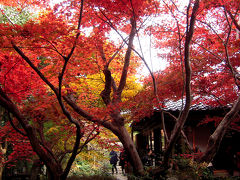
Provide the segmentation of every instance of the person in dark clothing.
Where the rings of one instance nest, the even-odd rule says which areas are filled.
[[[126,174],[124,173],[124,169],[126,162],[126,153],[123,149],[120,154],[119,160],[120,158],[119,165],[120,165],[122,170],[122,174]]]
[[[110,163],[112,166],[112,174],[114,174],[114,168],[117,174],[118,173],[116,165],[117,165],[118,160],[118,156],[116,152],[112,150],[110,153],[111,158],[110,159]]]

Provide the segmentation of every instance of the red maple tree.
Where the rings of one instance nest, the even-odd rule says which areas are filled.
[[[164,164],[168,165],[171,152],[187,118],[193,95],[200,94],[202,98],[207,95],[216,96],[223,92],[225,98],[231,98],[231,102],[237,100],[232,109],[220,123],[215,134],[210,137],[209,147],[202,159],[207,160],[211,159],[226,129],[239,111],[238,84],[238,42],[234,28],[240,29],[236,19],[239,1],[216,2],[192,0],[183,12],[175,1],[163,2],[144,0],[107,0],[65,1],[57,5],[52,9],[48,7],[46,1],[37,1],[31,0],[28,5],[32,8],[40,7],[38,18],[30,21],[21,26],[11,23],[1,23],[0,34],[1,57],[0,94],[0,104],[14,116],[29,139],[31,146],[47,167],[52,179],[65,179],[78,152],[80,141],[84,133],[83,125],[84,119],[105,127],[112,131],[120,140],[128,153],[135,171],[139,174],[143,174],[143,166],[132,140],[124,125],[125,121],[122,111],[126,107],[122,100],[122,95],[129,75],[136,73],[136,64],[141,60],[146,62],[142,54],[135,50],[133,44],[135,36],[139,37],[139,32],[143,27],[157,38],[156,47],[163,47],[170,50],[167,56],[171,65],[169,69],[165,71],[167,84],[163,91],[158,88],[154,74],[151,71],[151,77],[153,81],[154,96],[152,99],[147,93],[142,93],[142,99],[147,98],[151,101],[147,106],[150,110],[155,102],[160,107],[159,101],[167,98],[171,99],[184,97],[185,105],[171,136],[165,153]],[[51,101],[58,102],[64,116],[68,119],[69,127],[74,127],[75,141],[70,158],[64,171],[51,150],[51,147],[40,138],[33,124],[29,123],[29,118],[24,111],[26,101],[33,100],[40,96],[46,104]],[[98,73],[102,73],[104,88],[97,97],[79,80]],[[162,15],[167,15],[173,19],[166,19],[164,24],[158,24],[153,28],[146,28],[145,20]],[[110,35],[113,31],[118,34],[123,42],[118,43],[111,41]],[[218,77],[227,78],[233,86],[225,86],[222,80],[218,81]],[[17,6],[18,2],[13,0],[10,4],[5,1],[0,1],[6,5]],[[102,98],[101,106],[95,106],[95,100]],[[133,56],[133,51],[139,58]],[[224,103],[228,100],[220,100]],[[221,71],[216,70],[221,67]]]

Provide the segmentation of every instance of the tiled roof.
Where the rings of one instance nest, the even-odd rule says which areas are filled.
[[[185,102],[184,100],[182,101],[183,100],[180,100],[176,101],[170,101],[166,102],[164,107],[163,109],[167,111],[179,111],[183,110]],[[192,104],[190,108],[190,110],[197,111],[211,110],[216,109],[230,108],[231,106],[230,104],[226,106],[220,106],[216,107],[215,105],[215,107],[201,103],[197,103],[199,104]]]

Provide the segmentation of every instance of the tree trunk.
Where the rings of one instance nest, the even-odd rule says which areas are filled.
[[[55,164],[49,167],[47,167],[47,170],[49,179],[54,180],[64,180],[67,178],[62,178],[63,171],[61,165],[59,164]]]
[[[116,135],[122,143],[128,154],[129,158],[131,158],[132,163],[134,168],[136,171],[136,173],[142,175],[143,173],[144,172],[142,163],[135,146],[129,134],[124,126],[124,120],[121,116],[119,112],[120,111],[115,110],[115,113],[112,113],[111,116],[113,121],[112,122],[106,121],[101,123],[101,125],[108,129]],[[98,121],[94,120],[93,116],[90,115],[77,106],[74,102],[69,99],[68,97],[64,96],[64,98],[66,101],[75,111],[76,112],[83,117],[95,123]]]
[[[63,172],[61,173],[60,173],[56,170],[54,171],[47,168],[47,175],[48,179],[53,180],[65,180],[67,179],[62,177]]]
[[[214,157],[219,147],[223,137],[225,134],[229,126],[236,116],[237,116],[240,109],[240,97],[238,97],[238,100],[237,100],[232,108],[225,116],[212,135],[210,137],[208,143],[207,148],[203,155],[201,156],[199,161],[204,162],[211,162]]]
[[[7,151],[7,145],[6,143],[4,148],[3,146],[0,142],[0,149],[1,153],[0,160],[0,180],[2,180],[3,173],[5,165],[6,160],[5,157],[4,157]]]
[[[130,163],[132,164],[134,172],[137,174],[135,175],[143,175],[144,173],[143,165],[138,153],[132,139],[131,138],[128,132],[124,126],[117,126],[117,132],[114,131],[114,132],[118,137],[119,139],[122,143],[127,153],[129,158],[130,158]]]
[[[34,160],[31,170],[31,173],[30,180],[37,180],[38,175],[40,174],[41,166],[42,166],[40,160],[38,159],[36,160]]]
[[[1,163],[0,166],[0,180],[2,180],[3,173],[4,167],[3,163]]]
[[[63,173],[63,171],[61,165],[56,159],[52,153],[48,151],[47,150],[40,142],[36,133],[36,132],[33,127],[30,126],[27,118],[20,112],[18,108],[2,90],[0,87],[0,105],[4,107],[16,117],[23,128],[24,129],[33,149],[44,163],[46,166],[49,172],[50,176],[52,180],[56,180],[60,179],[60,178]]]
[[[177,140],[179,136],[186,121],[189,111],[191,104],[191,74],[190,55],[190,45],[191,41],[194,31],[194,27],[198,9],[199,7],[199,0],[196,0],[193,7],[190,22],[188,27],[187,25],[186,34],[184,57],[185,77],[185,92],[186,96],[185,105],[184,109],[175,125],[173,132],[170,138],[170,140],[167,146],[164,156],[163,166],[168,169],[169,164],[169,160],[171,156],[172,151]],[[189,10],[191,3],[189,3],[187,12],[188,16]]]

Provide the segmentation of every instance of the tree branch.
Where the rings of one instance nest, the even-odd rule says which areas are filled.
[[[66,58],[67,59],[69,60],[71,57],[76,47],[78,40],[78,39],[80,35],[80,28],[82,19],[83,7],[84,0],[81,0],[80,15],[79,14],[78,24],[77,31],[78,29],[77,35],[76,35],[74,43],[72,48],[70,52]]]
[[[174,127],[169,143],[167,146],[164,156],[164,162],[163,162],[166,167],[168,167],[169,163],[169,159],[173,148],[176,141],[183,127],[188,115],[191,104],[191,72],[190,57],[189,59],[190,53],[190,45],[194,30],[194,26],[199,6],[199,0],[196,0],[194,4],[190,21],[190,25],[187,19],[186,35],[185,46],[184,56],[185,74],[185,92],[186,96],[185,105],[183,110],[177,122]],[[190,8],[190,4],[189,2],[189,6]],[[188,15],[187,18],[188,20]]]
[[[236,20],[235,18],[236,14],[235,16],[229,11],[231,10],[226,9],[227,12],[232,20],[234,24],[238,30],[239,32],[240,30],[240,26]],[[237,12],[239,9],[238,7],[238,9]]]
[[[51,84],[41,72],[31,61],[23,52],[20,48],[19,49],[13,41],[11,41],[11,43],[16,52],[27,62],[30,66],[38,75],[54,92],[56,94],[58,94],[57,89],[52,85],[54,84]]]
[[[136,22],[135,18],[132,17],[130,20],[131,22],[132,28],[131,26],[131,31],[129,37],[128,47],[125,55],[124,64],[120,81],[117,91],[117,95],[120,100],[120,97],[125,86],[127,77],[128,69],[130,62],[131,52],[132,50],[134,37],[136,33]]]
[[[210,162],[216,153],[217,150],[224,135],[226,131],[231,123],[237,116],[240,110],[240,96],[239,96],[231,110],[227,113],[214,132],[210,137],[208,143],[207,148],[204,154],[200,157],[200,161],[203,162]]]
[[[24,132],[23,132],[15,126],[13,122],[9,112],[6,114],[8,114],[8,118],[11,125],[14,129],[15,130],[20,134],[24,136],[26,136],[28,135]]]
[[[50,163],[51,164],[55,164],[58,163],[54,161],[55,159],[51,154],[47,153],[47,152],[41,145],[41,144],[38,139],[36,133],[33,128],[29,125],[28,121],[20,112],[17,107],[8,97],[2,90],[0,86],[0,105],[2,106],[8,111],[13,114],[14,117],[16,117],[20,124],[23,128],[25,131],[34,151],[42,158],[43,162],[45,162],[46,166],[51,169]]]
[[[97,125],[89,134],[84,143],[80,148],[79,152],[77,153],[80,153],[85,146],[91,141],[97,137],[95,136],[98,136],[100,132],[98,130],[96,134],[92,135],[94,134],[93,133],[95,132],[93,131],[97,131],[95,130],[99,128]],[[93,136],[92,137],[90,136],[93,135]]]

